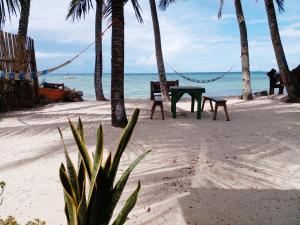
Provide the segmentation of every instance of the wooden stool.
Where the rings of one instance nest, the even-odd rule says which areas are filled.
[[[153,116],[156,106],[160,106],[162,118],[163,121],[164,119],[164,115],[163,104],[161,95],[156,95],[155,94],[154,99],[152,107],[150,119],[154,118],[153,117]]]
[[[227,121],[230,121],[229,116],[227,109],[227,105],[226,104],[227,100],[225,99],[223,99],[219,97],[213,97],[203,96],[203,100],[202,111],[203,111],[206,99],[207,100],[210,102],[211,111],[214,112],[213,120],[216,120],[217,116],[218,107],[221,106],[225,107],[224,108],[225,114]],[[212,102],[215,102],[215,111],[213,108]]]

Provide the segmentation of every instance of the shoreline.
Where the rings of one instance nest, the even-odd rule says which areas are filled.
[[[280,225],[284,224],[295,225],[299,224],[300,175],[299,154],[300,141],[298,137],[300,126],[300,104],[282,103],[274,97],[260,97],[248,102],[232,97],[227,102],[231,122],[226,121],[223,110],[219,109],[217,122],[213,120],[207,104],[200,120],[196,120],[196,113],[191,113],[189,100],[179,101],[177,119],[172,119],[170,111],[170,103],[164,104],[165,120],[161,120],[160,112],[156,110],[153,120],[149,120],[152,100],[125,100],[127,116],[131,116],[134,109],[138,107],[141,109],[139,120],[120,166],[121,172],[143,151],[153,150],[137,167],[132,173],[117,210],[117,212],[140,179],[142,186],[137,204],[129,216],[128,224],[159,224],[163,225],[200,224],[259,224]],[[103,124],[106,149],[114,150],[122,130],[117,128],[112,128],[110,124],[110,102],[85,101],[77,103],[58,103],[20,112],[7,112],[0,122],[0,179],[6,182],[3,203],[0,207],[0,217],[5,218],[9,215],[14,215],[21,224],[33,218],[39,218],[52,225],[66,224],[66,219],[63,210],[63,196],[58,174],[59,164],[65,161],[62,146],[57,129],[57,125],[62,129],[72,160],[77,158],[76,147],[67,123],[68,118],[75,122],[80,115],[87,133],[87,145],[91,151],[95,148],[96,129],[100,122]]]

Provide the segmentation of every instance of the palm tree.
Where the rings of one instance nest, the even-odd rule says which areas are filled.
[[[274,50],[276,59],[283,83],[285,85],[289,98],[290,101],[298,101],[300,98],[300,92],[297,88],[296,82],[289,69],[285,55],[283,47],[281,40],[277,21],[275,9],[274,5],[273,0],[264,0],[267,14],[270,32],[271,37]],[[276,2],[279,8],[279,11],[284,11],[284,0],[276,0]]]
[[[95,27],[95,60],[94,79],[94,83],[96,99],[98,101],[104,101],[106,100],[103,92],[102,79],[103,68],[102,51],[102,28],[103,8],[103,4],[104,4],[103,0],[95,0],[96,4]],[[67,17],[67,19],[71,17],[73,21],[76,19],[80,19],[86,15],[93,6],[91,0],[72,0],[70,4],[69,11]]]
[[[162,93],[163,99],[170,99],[169,94],[169,88],[168,88],[166,76],[165,71],[163,56],[161,43],[161,39],[159,23],[157,13],[156,4],[155,0],[149,0],[152,18],[154,34],[155,43],[156,57],[158,71],[160,83],[160,88]]]
[[[19,23],[18,32],[18,36],[20,36],[26,38],[28,30],[29,19],[30,11],[30,6],[31,0],[19,0],[19,1],[21,8]]]
[[[240,0],[234,0],[235,7],[237,19],[239,26],[240,33],[241,51],[242,68],[243,80],[243,91],[242,96],[244,100],[253,100],[253,97],[251,87],[250,69],[249,58],[249,54],[247,29],[245,19],[244,17],[242,5]],[[224,2],[224,0],[220,0],[220,7],[218,17],[220,18],[222,14],[222,10]]]
[[[112,42],[111,49],[112,47],[111,70],[111,114],[112,126],[119,127],[124,127],[128,124],[125,107],[124,92],[124,6],[129,0],[107,0],[107,6],[105,12],[106,16],[110,16],[112,24]],[[143,22],[141,15],[141,9],[138,0],[131,0],[137,18],[139,22]]]
[[[11,19],[11,15],[16,15],[17,11],[19,8],[19,2],[16,0],[0,0],[0,30],[2,30],[2,28],[6,21],[8,14],[8,18]]]
[[[252,100],[253,98],[251,87],[250,69],[249,62],[249,50],[248,45],[247,30],[245,21],[242,7],[241,2],[240,0],[235,0],[234,2],[235,4],[236,14],[239,26],[240,31],[241,49],[242,66],[243,82],[243,91],[242,96],[244,100]],[[161,9],[164,10],[172,3],[175,3],[176,0],[160,0],[159,4]],[[218,16],[221,17],[222,10],[224,2],[224,0],[220,0],[220,5],[219,12]]]

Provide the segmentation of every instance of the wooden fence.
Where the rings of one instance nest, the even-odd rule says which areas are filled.
[[[30,72],[37,72],[35,54],[34,45],[34,40],[28,37],[24,41],[16,35],[2,31],[0,31],[0,71],[5,74],[9,73]],[[38,101],[38,79],[37,77],[32,80],[26,80],[22,81],[18,80],[11,80],[3,78],[0,79],[0,112],[3,112],[13,110],[21,110],[25,108],[30,108],[34,106]]]

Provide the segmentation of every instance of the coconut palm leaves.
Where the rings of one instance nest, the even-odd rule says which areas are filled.
[[[137,109],[131,119],[124,131],[119,143],[117,150],[113,157],[111,151],[105,160],[103,155],[104,147],[103,127],[100,125],[97,132],[97,138],[96,149],[93,155],[93,160],[90,156],[84,140],[84,130],[80,119],[77,128],[70,120],[69,122],[72,132],[74,138],[78,147],[80,157],[77,171],[68,153],[63,137],[62,132],[59,130],[63,143],[66,160],[66,166],[62,163],[59,172],[61,182],[63,186],[65,203],[65,212],[67,219],[69,225],[90,225],[109,224],[115,208],[121,196],[131,172],[136,166],[150,151],[146,152],[137,158],[127,169],[115,184],[115,179],[120,161],[131,136],[138,118],[139,110]],[[125,224],[128,215],[135,205],[141,185],[139,181],[137,187],[127,200],[123,208],[118,215],[113,223],[115,225]],[[86,179],[89,187],[88,195],[86,195]]]
[[[176,2],[176,0],[160,0],[159,5],[159,6],[162,10],[166,10],[167,7],[171,4]]]
[[[95,95],[97,101],[104,101],[106,100],[104,95],[102,81],[103,64],[102,55],[102,26],[103,10],[104,0],[95,0],[96,5],[95,24],[95,58],[94,79]],[[84,18],[89,12],[93,7],[93,0],[71,0],[69,7],[68,13],[66,18],[69,19],[70,17],[72,21],[79,20],[83,17]]]
[[[142,15],[141,14],[142,10],[138,0],[130,0],[133,7],[136,17],[138,21],[138,22],[142,23],[143,21]],[[105,16],[109,18],[109,20],[112,20],[111,14],[112,16],[112,11],[113,5],[115,0],[107,0],[107,4],[105,8]],[[129,0],[120,0],[123,1],[123,5],[125,5]]]
[[[11,20],[11,16],[16,14],[19,9],[19,1],[17,0],[0,0],[0,29],[2,29],[2,27],[5,23],[8,15],[9,20],[10,18]]]
[[[92,0],[71,0],[69,7],[69,8],[67,16],[67,20],[69,18],[72,18],[73,22],[75,19],[80,20],[82,17],[82,15],[85,19],[85,17],[91,8],[93,8]]]
[[[276,3],[280,12],[281,10],[283,12],[284,10],[285,12],[284,7],[285,0],[275,0]]]

